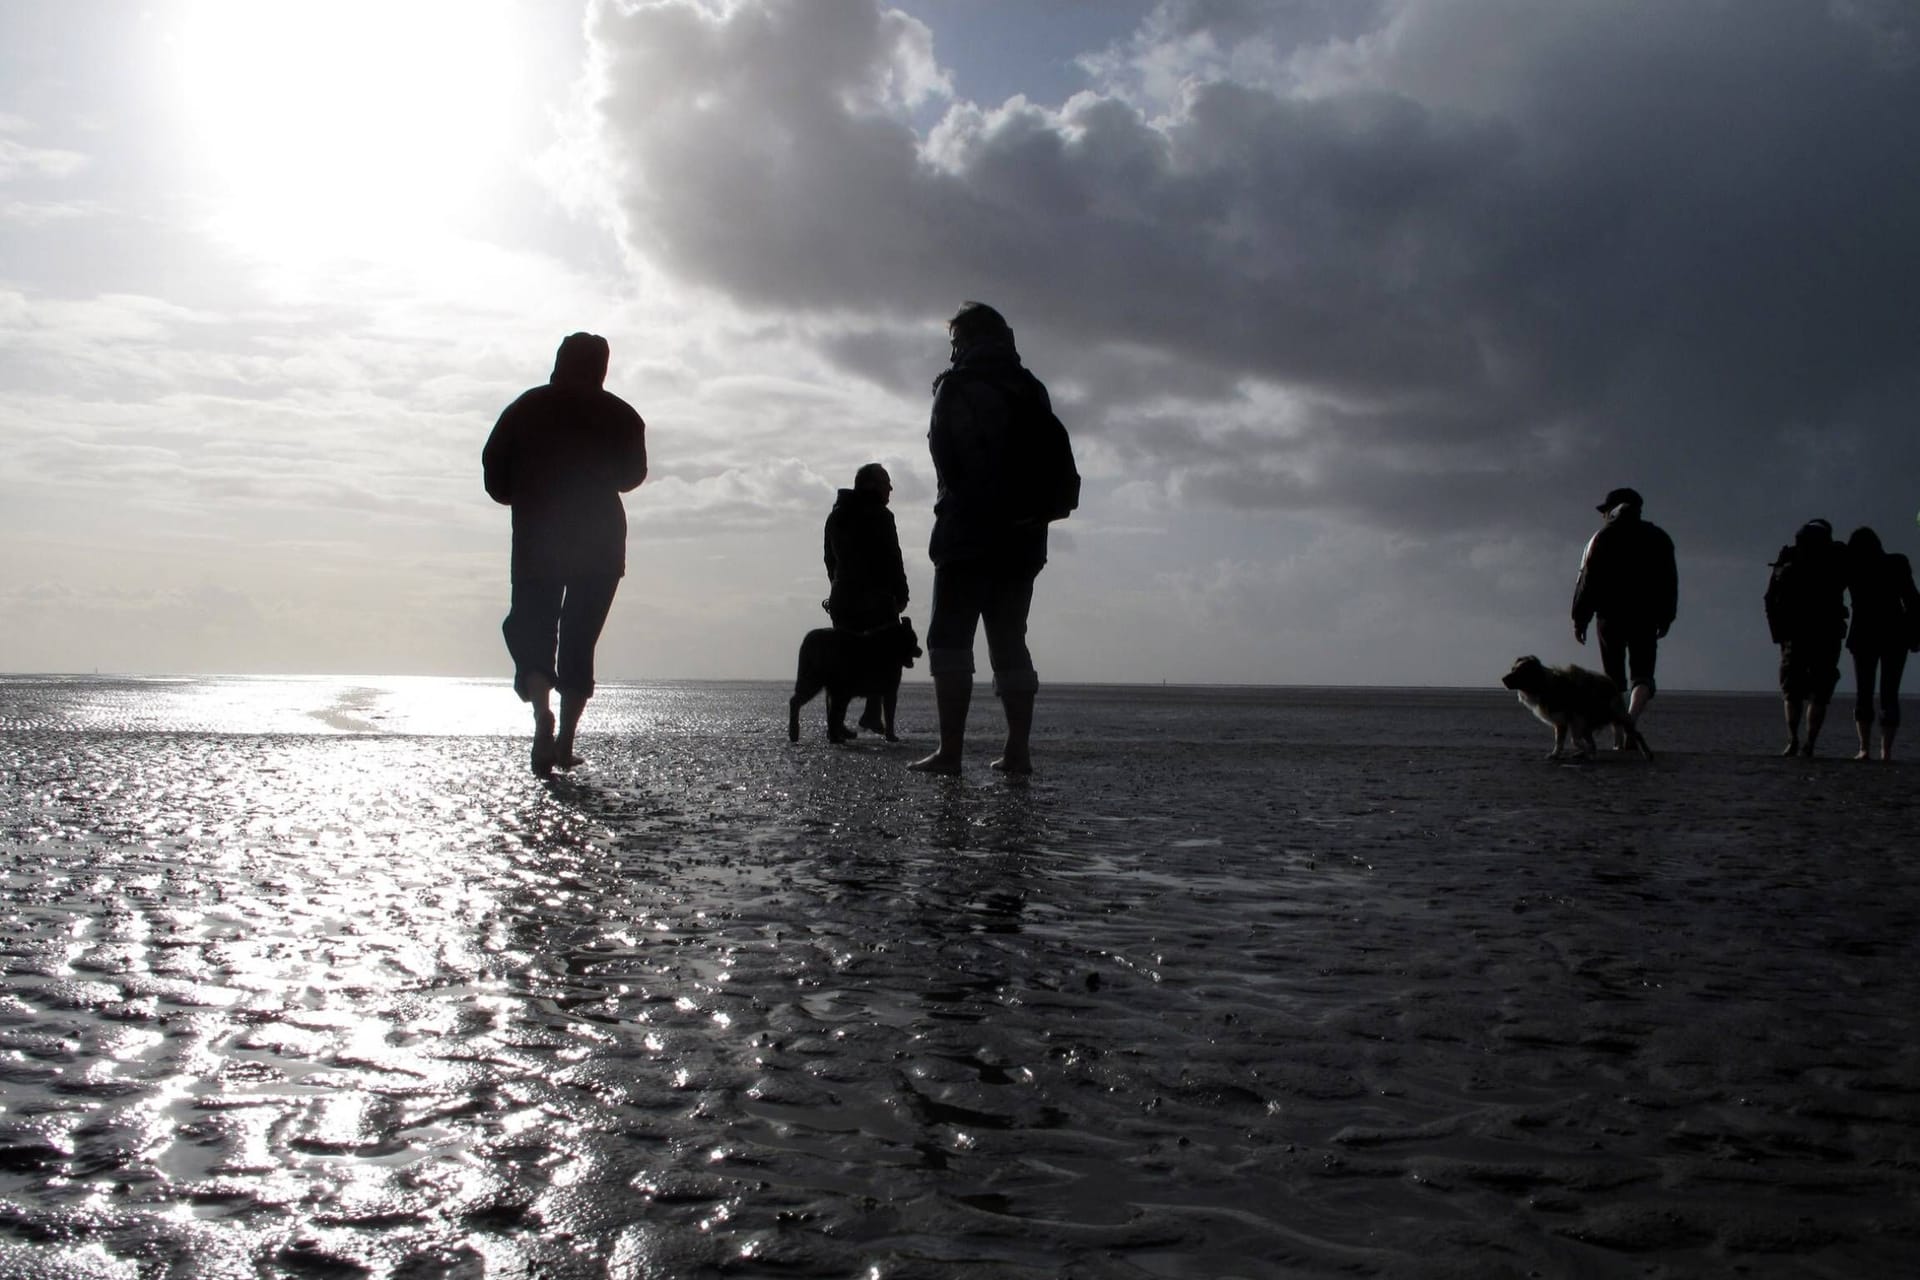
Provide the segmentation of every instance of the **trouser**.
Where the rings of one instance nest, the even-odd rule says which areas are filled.
[[[933,675],[974,673],[973,645],[977,625],[984,624],[995,694],[1033,692],[1039,686],[1025,638],[1033,588],[1040,566],[988,558],[949,563],[936,568],[927,641],[929,671]]]
[[[510,610],[501,627],[515,667],[514,690],[524,700],[530,700],[529,680],[542,676],[565,699],[583,703],[594,691],[594,651],[619,583],[618,575],[587,575],[569,579],[514,579]]]
[[[1601,618],[1596,621],[1597,639],[1603,670],[1623,693],[1629,693],[1635,687],[1644,685],[1651,693],[1655,691],[1654,672],[1657,659],[1658,641],[1654,627],[1644,624],[1625,624]]]
[[[1813,639],[1790,639],[1782,643],[1779,673],[1779,688],[1784,698],[1793,701],[1810,701],[1823,706],[1829,702],[1838,683],[1841,637],[1836,635]]]
[[[1899,688],[1907,658],[1907,651],[1897,647],[1882,652],[1856,651],[1853,656],[1856,684],[1856,700],[1854,719],[1858,725],[1871,725],[1875,718],[1876,671],[1877,671],[1879,722],[1883,728],[1895,728],[1900,724]]]

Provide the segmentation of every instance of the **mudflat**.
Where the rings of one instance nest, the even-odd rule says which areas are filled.
[[[1920,1247],[1920,771],[1854,761],[1842,704],[1819,759],[1782,761],[1775,699],[1663,693],[1645,722],[1658,758],[1547,764],[1548,734],[1500,691],[1043,689],[1032,780],[990,774],[994,704],[977,698],[971,761],[959,780],[908,774],[934,727],[925,684],[902,689],[901,744],[785,741],[785,687],[771,683],[607,686],[588,716],[585,769],[544,784],[527,773],[519,707],[501,684],[420,681],[0,680],[0,1273],[9,1276],[1065,1277],[1902,1275]]]

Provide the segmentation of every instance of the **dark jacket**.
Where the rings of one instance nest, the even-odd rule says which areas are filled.
[[[527,390],[503,411],[482,452],[485,488],[494,501],[511,506],[513,531],[511,573],[518,580],[624,575],[626,522],[620,494],[636,488],[648,475],[644,421],[630,405],[602,388],[607,368],[605,341],[576,333],[562,343],[549,384]]]
[[[1849,592],[1853,608],[1853,622],[1845,645],[1851,652],[1883,654],[1920,648],[1920,591],[1917,591],[1909,558],[1896,552],[1864,557],[1850,556]]]
[[[1035,397],[1050,409],[1047,388],[1023,366],[1013,344],[1005,339],[976,342],[955,357],[952,368],[935,381],[929,444],[938,483],[929,553],[936,567],[965,560],[991,558],[1011,568],[1030,568],[1037,572],[1047,559],[1047,530],[1044,522],[1014,523],[1004,511],[1007,481],[1013,463],[1009,436],[1014,420],[1010,408],[1013,397]]]
[[[841,489],[824,528],[824,560],[831,584],[828,606],[835,627],[864,631],[894,622],[909,600],[909,590],[894,517],[879,493],[854,489]]]
[[[1793,544],[1782,547],[1773,565],[1763,602],[1772,639],[1776,644],[1825,643],[1836,653],[1847,630],[1848,611],[1843,598],[1848,584],[1848,559],[1844,545],[1802,533]]]
[[[1619,509],[1591,539],[1583,556],[1572,605],[1575,626],[1584,629],[1595,616],[1612,625],[1659,630],[1669,627],[1677,615],[1677,571],[1672,541],[1661,528],[1643,520],[1633,507]]]

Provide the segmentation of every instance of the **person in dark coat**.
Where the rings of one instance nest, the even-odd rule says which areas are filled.
[[[892,490],[890,475],[881,463],[870,462],[857,469],[852,489],[840,489],[824,528],[824,557],[831,590],[825,604],[835,629],[862,636],[895,625],[908,603],[910,594],[894,518],[888,507]],[[886,733],[882,698],[870,695],[858,724],[872,732]]]
[[[1603,670],[1628,697],[1628,717],[1636,722],[1654,696],[1658,640],[1665,638],[1677,614],[1677,571],[1672,541],[1663,530],[1642,518],[1643,498],[1629,487],[1611,490],[1597,509],[1606,518],[1601,529],[1591,538],[1584,552],[1572,605],[1572,619],[1576,642],[1585,645],[1589,623],[1597,619],[1598,641]],[[1624,745],[1624,734],[1616,729],[1616,749]]]
[[[879,462],[870,462],[857,470],[852,489],[840,489],[824,528],[824,559],[831,586],[827,606],[834,628],[862,633],[894,624],[909,601],[909,590],[895,523],[889,504],[892,487],[889,474]]]
[[[1880,760],[1890,761],[1900,717],[1899,688],[1909,652],[1920,650],[1920,598],[1908,557],[1886,551],[1872,528],[1862,527],[1852,533],[1847,541],[1848,583],[1853,616],[1845,647],[1852,653],[1856,682],[1855,722],[1858,739],[1857,760],[1869,760],[1877,694],[1880,731]]]
[[[1844,600],[1847,583],[1847,557],[1844,547],[1833,539],[1830,522],[1816,518],[1800,526],[1791,545],[1782,547],[1773,565],[1763,602],[1771,636],[1780,649],[1779,681],[1790,738],[1782,754],[1812,756],[1839,674],[1839,656],[1847,628],[1847,610]],[[1806,723],[1804,741],[1801,735],[1802,714]]]
[[[501,629],[515,666],[514,691],[534,708],[535,730],[530,762],[537,776],[581,763],[573,748],[579,721],[594,688],[594,650],[625,567],[626,520],[621,494],[640,486],[648,471],[644,421],[633,408],[603,387],[609,364],[609,344],[597,335],[576,332],[562,340],[549,383],[524,392],[501,414],[483,450],[484,483],[491,498],[512,508],[511,607]],[[549,700],[556,689],[562,699],[557,727]]]
[[[1014,518],[1005,507],[1018,470],[1011,433],[1027,403],[1051,413],[1047,389],[1021,362],[1010,326],[994,308],[977,302],[965,302],[949,323],[952,365],[936,379],[928,441],[938,483],[930,548],[935,574],[927,643],[929,669],[934,681],[940,740],[938,750],[909,767],[926,773],[959,773],[974,670],[973,646],[976,626],[984,625],[995,690],[1008,725],[1005,747],[991,767],[1013,774],[1031,773],[1030,734],[1038,680],[1025,639],[1035,580],[1048,559],[1046,519]]]

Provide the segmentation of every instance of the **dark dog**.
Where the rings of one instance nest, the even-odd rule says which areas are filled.
[[[902,673],[923,652],[910,619],[901,616],[896,625],[861,634],[827,628],[808,631],[800,646],[795,689],[789,704],[789,740],[798,741],[800,734],[799,709],[824,688],[828,694],[828,737],[837,743],[857,736],[844,722],[849,703],[857,696],[882,698],[883,717],[875,723],[871,708],[860,724],[884,735],[888,741],[899,741],[894,731],[896,703]]]
[[[1563,759],[1568,738],[1572,736],[1582,757],[1595,754],[1594,729],[1611,726],[1647,759],[1654,758],[1651,749],[1628,715],[1626,702],[1620,690],[1607,675],[1575,666],[1547,667],[1535,656],[1518,658],[1502,681],[1535,716],[1554,729],[1554,745],[1548,759]]]

